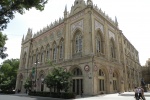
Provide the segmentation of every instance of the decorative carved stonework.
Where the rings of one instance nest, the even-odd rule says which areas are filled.
[[[113,30],[114,31],[116,30],[112,27],[113,26],[108,25],[109,29]]]
[[[115,41],[115,34],[111,31],[109,30],[108,34],[109,32],[109,38],[113,38]]]
[[[83,20],[81,20],[71,25],[71,33],[73,33],[75,29],[80,28],[83,32]]]
[[[104,33],[104,29],[102,24],[95,20],[95,30],[99,29],[99,27],[102,32],[103,33]]]
[[[84,13],[79,13],[79,14],[71,18],[71,21],[75,20],[84,15],[82,14]]]
[[[54,38],[54,34],[53,32],[50,36],[50,39],[53,40]]]
[[[98,70],[98,69],[96,65],[94,67],[95,72],[96,71]]]

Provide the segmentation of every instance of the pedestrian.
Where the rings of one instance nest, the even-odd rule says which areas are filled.
[[[83,89],[81,89],[81,98],[83,95]]]
[[[142,98],[142,100],[145,100],[144,91],[145,90],[141,87],[139,87],[138,90],[139,95],[139,99]]]
[[[142,95],[142,99],[145,100],[146,100],[144,94],[144,90],[141,86]]]
[[[136,86],[134,90],[135,94],[135,99],[138,100],[139,100],[138,93],[138,88]]]

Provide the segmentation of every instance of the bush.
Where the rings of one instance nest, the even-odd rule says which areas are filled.
[[[1,91],[0,93],[9,94],[15,94],[15,91]]]
[[[75,94],[73,93],[63,93],[62,92],[61,97],[65,99],[70,99],[75,98]]]
[[[29,92],[29,95],[36,96],[48,97],[59,98],[70,99],[75,98],[75,94],[74,93],[70,93],[62,92],[61,93],[51,92],[51,95],[50,92],[31,92],[33,91]]]

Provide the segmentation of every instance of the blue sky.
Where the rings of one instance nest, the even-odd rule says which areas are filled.
[[[134,46],[138,51],[141,65],[145,65],[146,59],[147,61],[149,57],[150,58],[150,30],[150,1],[148,0],[93,0],[93,4],[97,4],[98,8],[101,8],[106,14],[114,20],[116,15],[119,25],[119,27],[127,38]],[[66,5],[67,5],[67,10],[70,11],[71,7],[74,3],[74,0],[49,0],[45,7],[44,11],[41,12],[34,9],[29,10],[31,11],[26,11],[25,15],[21,15],[17,13],[15,14],[15,18],[9,22],[7,29],[6,29],[2,32],[7,35],[9,40],[6,42],[6,46],[8,49],[6,53],[10,56],[3,60],[14,58],[20,58],[21,45],[21,41],[24,34],[25,36],[29,27],[33,29],[33,33],[35,33],[41,29],[42,29],[56,20],[63,17],[63,13]],[[0,64],[4,61],[0,59]]]

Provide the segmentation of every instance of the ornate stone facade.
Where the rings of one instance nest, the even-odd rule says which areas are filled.
[[[73,85],[70,89],[70,91],[75,92],[77,95],[81,93],[82,88],[85,95],[95,95],[103,93],[109,93],[122,92],[130,90],[133,90],[134,86],[139,86],[141,77],[141,66],[139,62],[139,58],[138,51],[134,47],[128,40],[121,31],[118,27],[117,19],[114,21],[112,20],[103,12],[96,6],[94,6],[92,0],[87,0],[87,3],[83,0],[75,0],[70,12],[69,14],[66,6],[64,13],[64,19],[59,19],[59,21],[56,21],[39,32],[33,35],[31,29],[29,29],[26,37],[22,39],[22,43],[20,59],[20,64],[17,77],[16,88],[24,92],[23,84],[28,76],[32,80],[36,79],[32,75],[32,69],[36,67],[36,77],[37,81],[36,91],[48,91],[50,90],[41,82],[51,69],[46,63],[48,59],[52,61],[58,66],[63,67],[64,70],[72,72],[73,76],[72,78],[73,82]]]
[[[144,80],[146,84],[150,84],[150,57],[146,62],[145,66],[142,67],[142,77]],[[150,88],[150,87],[149,86],[149,88]]]

